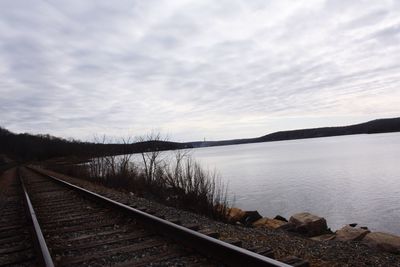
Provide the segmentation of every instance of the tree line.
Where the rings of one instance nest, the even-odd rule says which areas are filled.
[[[111,155],[138,153],[147,151],[164,150],[171,150],[175,149],[188,148],[188,144],[179,143],[160,140],[141,140],[131,143],[127,140],[123,140],[119,143],[106,143],[105,139],[99,140],[95,142],[84,142],[77,140],[68,140],[46,134],[35,135],[26,133],[16,134],[0,126],[0,154],[3,154],[18,161],[23,161],[44,160],[59,157],[71,157],[71,156],[83,158]]]

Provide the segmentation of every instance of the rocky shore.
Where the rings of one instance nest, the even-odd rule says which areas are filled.
[[[307,263],[311,266],[400,266],[400,237],[378,232],[371,232],[354,224],[348,225],[335,232],[330,231],[327,227],[327,223],[325,219],[309,213],[301,213],[293,215],[287,220],[279,215],[274,218],[264,218],[255,211],[244,211],[233,207],[229,212],[230,223],[222,223],[203,216],[171,207],[152,201],[138,197],[132,193],[119,191],[107,187],[57,173],[46,171],[50,174],[129,205],[150,211],[157,216],[186,225],[198,226],[204,231],[217,233],[221,240],[239,243],[247,249],[264,247],[267,252],[270,248],[275,258],[289,262],[291,258],[304,259],[297,262]]]
[[[356,241],[362,241],[362,243],[372,248],[378,249],[382,251],[396,254],[400,254],[400,237],[392,234],[380,232],[372,232],[366,227],[357,227],[356,223],[349,224],[334,232],[332,232],[327,226],[326,219],[321,217],[305,212],[292,215],[289,220],[279,215],[274,218],[261,217],[257,211],[246,211],[236,208],[232,208],[229,212],[229,218],[232,223],[241,224],[246,226],[250,226],[258,228],[262,227],[274,230],[279,230],[279,229],[299,234],[312,240],[319,241],[324,241],[333,240],[345,242]]]

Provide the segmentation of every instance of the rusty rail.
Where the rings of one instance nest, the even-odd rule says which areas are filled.
[[[23,193],[24,202],[25,204],[28,221],[31,223],[33,239],[34,239],[35,248],[37,252],[38,259],[41,266],[48,267],[55,267],[49,251],[42,232],[39,223],[28,194],[23,180],[19,173],[19,169],[17,169],[17,175],[22,187]]]

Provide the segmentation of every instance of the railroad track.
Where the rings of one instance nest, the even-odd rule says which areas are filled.
[[[16,179],[16,169],[12,169],[5,172],[2,178],[8,180],[1,184],[0,185],[2,192],[0,202],[0,266],[36,266],[37,259],[33,241],[31,234],[30,224],[25,212],[23,201],[23,197],[20,183],[18,179]]]
[[[29,260],[36,260],[44,266],[215,266],[290,266],[272,259],[211,237],[215,234],[211,232],[201,233],[162,219],[140,210],[125,205],[43,173],[38,170],[22,168],[20,172],[20,179],[27,209],[32,216],[30,220],[36,252]],[[29,261],[26,266],[32,266]],[[268,249],[263,253],[269,253]]]

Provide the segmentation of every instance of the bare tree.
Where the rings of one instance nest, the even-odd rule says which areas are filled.
[[[167,141],[167,138],[163,138],[160,133],[153,132],[144,136],[137,137],[137,142],[146,143],[146,147],[147,147],[146,151],[141,152],[141,156],[143,161],[145,177],[148,183],[153,183],[156,179],[156,174],[160,171],[164,164],[162,159],[160,159],[161,152],[160,143]]]
[[[118,146],[110,150],[99,145],[96,158],[92,158],[90,163],[80,166],[75,166],[71,171],[79,175],[115,188],[122,188],[143,196],[149,196],[174,206],[195,211],[211,217],[225,219],[227,210],[230,206],[227,196],[227,188],[222,182],[217,172],[204,169],[190,154],[190,150],[177,150],[173,153],[169,152],[163,153],[162,151],[174,148],[174,142],[169,142],[158,133],[153,132],[147,135],[136,138],[135,143],[131,143],[132,138],[125,138],[118,140]],[[96,139],[97,143],[110,145],[111,140],[104,136]],[[133,162],[134,155],[132,151],[138,153],[139,161]]]
[[[123,154],[119,156],[119,162],[118,160],[119,165],[119,169],[118,171],[119,173],[125,175],[129,173],[130,167],[132,154],[130,152],[128,147],[131,143],[132,139],[131,137],[126,137],[128,138],[122,138],[120,143],[124,144],[123,148]]]

